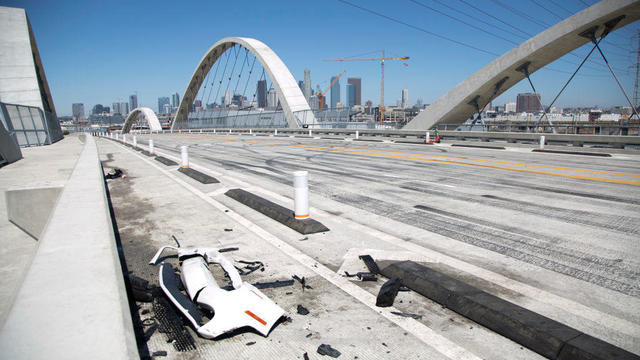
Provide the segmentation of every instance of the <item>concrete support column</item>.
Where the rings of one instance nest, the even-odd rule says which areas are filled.
[[[293,173],[294,177],[294,210],[296,219],[305,219],[309,217],[309,206],[308,183],[308,171],[297,171]]]
[[[184,145],[182,146],[181,147],[181,152],[182,166],[183,168],[187,168],[189,167],[188,150],[188,146]]]

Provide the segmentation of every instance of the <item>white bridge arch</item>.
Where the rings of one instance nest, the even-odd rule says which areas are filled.
[[[236,45],[240,45],[247,49],[258,59],[270,78],[280,101],[285,117],[290,128],[298,128],[301,123],[310,124],[314,123],[315,119],[307,101],[294,78],[286,66],[273,50],[260,41],[252,38],[228,37],[216,42],[206,53],[198,64],[184,93],[171,126],[172,131],[184,123],[188,123],[188,115],[197,94],[205,78],[213,65],[224,52]],[[304,119],[299,115],[304,113]]]
[[[461,124],[491,101],[526,77],[521,69],[525,67],[530,74],[590,41],[580,34],[593,29],[597,38],[606,30],[613,31],[640,19],[640,0],[604,0],[572,16],[544,31],[504,54],[478,71],[435,101],[406,125],[403,129],[410,130],[426,130],[432,128],[437,124]]]
[[[147,121],[150,131],[162,131],[161,125],[155,113],[152,109],[144,107],[138,107],[130,112],[123,126],[122,133],[129,133],[133,125],[138,119],[142,118]]]

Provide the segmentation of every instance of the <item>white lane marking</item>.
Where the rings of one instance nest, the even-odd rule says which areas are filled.
[[[451,359],[457,359],[480,360],[481,358],[436,332],[430,328],[414,319],[410,318],[399,317],[390,312],[400,312],[394,307],[380,308],[376,306],[376,296],[357,286],[309,256],[256,225],[250,221],[179,178],[167,170],[160,167],[137,153],[130,151],[136,156],[158,170],[177,183],[237,222],[249,230],[310,270],[316,273],[365,305],[374,311],[413,335],[430,347]]]
[[[216,196],[220,194],[224,193],[229,190],[227,187],[222,187],[218,189],[205,194],[207,196],[211,197]]]
[[[637,338],[640,333],[640,324],[635,323],[598,310],[580,303],[546,291],[474,265],[454,258],[441,253],[404,240],[394,236],[366,226],[344,217],[341,221],[357,230],[396,246],[404,248],[435,260],[511,290],[542,303],[558,308],[579,318],[595,321],[601,325],[631,337]],[[284,202],[291,201],[290,199],[265,189],[256,189],[261,193]],[[333,216],[324,210],[311,207],[310,211],[328,217]],[[585,327],[577,319],[576,322],[567,324],[580,329]],[[242,180],[238,182],[249,185]],[[206,169],[203,165],[198,168]],[[163,156],[177,158],[169,155]],[[227,175],[228,179],[234,179]],[[568,322],[564,318],[562,322]]]

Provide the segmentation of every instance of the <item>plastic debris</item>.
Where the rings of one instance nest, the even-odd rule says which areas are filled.
[[[105,174],[105,179],[113,179],[121,177],[125,177],[123,174],[122,170],[115,168],[114,170],[106,175]]]
[[[367,267],[370,273],[376,274],[380,274],[380,272],[379,268],[373,259],[370,255],[361,255],[360,254],[359,259],[363,260],[363,261]]]
[[[252,285],[259,289],[272,288],[276,288],[280,287],[291,286],[294,284],[294,280],[278,280],[271,282],[259,283],[255,283]],[[292,293],[286,292],[287,296],[288,295]]]
[[[407,313],[392,311],[392,314],[404,317],[409,317],[417,320],[422,319],[422,315]]]
[[[193,325],[199,335],[205,338],[213,338],[243,327],[251,327],[266,337],[270,330],[284,314],[283,310],[253,285],[242,281],[239,273],[230,261],[220,254],[217,248],[178,248],[171,246],[161,247],[149,263],[154,265],[165,249],[172,249],[178,252],[178,258],[181,263],[181,279],[187,293],[188,297],[178,290],[177,281],[171,264],[163,262],[159,274],[159,282],[162,289],[171,301]],[[208,267],[208,263],[215,263],[220,265],[230,278],[232,289],[226,290],[218,285]],[[202,317],[198,311],[196,304],[215,314],[209,322],[203,323]]]
[[[156,351],[152,353],[152,357],[163,357],[167,356],[167,351]]]
[[[301,305],[297,305],[297,313],[301,315],[307,315],[309,314],[309,310],[303,306]]]
[[[332,348],[329,344],[323,344],[318,347],[317,352],[319,354],[329,356],[334,358],[338,358],[341,354],[341,352],[336,349]]]
[[[250,341],[252,342],[249,342],[244,345],[249,346],[256,344],[256,342],[254,341]]]
[[[401,285],[401,281],[398,277],[394,277],[383,284],[378,294],[376,302],[376,306],[381,307],[388,307],[392,306],[396,296]]]

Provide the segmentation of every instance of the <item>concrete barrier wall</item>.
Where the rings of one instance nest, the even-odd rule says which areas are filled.
[[[139,357],[136,345],[129,307],[106,196],[104,180],[94,139],[87,134],[84,148],[74,169],[62,192],[48,224],[42,234],[36,254],[0,334],[0,350],[4,359],[44,359],[57,358],[80,359],[130,359]]]

